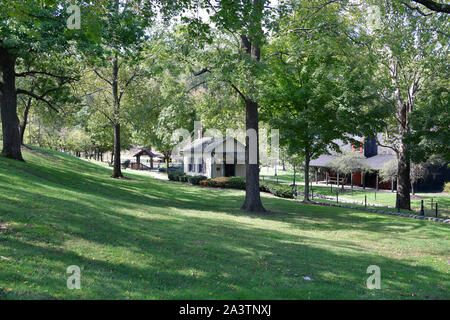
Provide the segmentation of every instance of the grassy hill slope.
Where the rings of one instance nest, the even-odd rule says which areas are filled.
[[[131,180],[112,180],[109,169],[64,154],[39,149],[34,151],[24,150],[25,164],[0,157],[0,299],[59,299],[63,298],[148,299],[265,299],[364,299],[385,298],[450,299],[450,226],[441,224],[334,208],[302,205],[296,202],[263,195],[264,206],[275,214],[264,216],[249,215],[239,210],[245,194],[241,191],[209,189],[153,179],[142,175],[126,175]],[[366,289],[367,268],[370,264],[381,267],[381,290]],[[68,290],[66,268],[74,264],[81,268],[81,290]]]

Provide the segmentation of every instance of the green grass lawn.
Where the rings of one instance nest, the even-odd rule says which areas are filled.
[[[352,193],[349,186],[345,186],[345,192],[333,184],[332,192],[330,187],[319,186],[313,185],[312,187],[315,194],[319,194],[336,197],[336,192],[339,192],[339,199],[343,199],[361,202],[365,202],[365,197],[366,195],[368,204],[373,204],[385,206],[395,207],[396,203],[396,193],[389,192],[374,192],[374,190],[354,190]],[[418,193],[414,196],[411,195],[411,206],[412,210],[419,211],[421,206],[421,200],[424,200],[424,210],[427,215],[434,217],[436,201],[438,204],[438,212],[441,217],[450,217],[450,195],[442,192],[440,193]],[[304,190],[304,186],[298,186],[298,190],[299,192]],[[433,209],[431,209],[431,204],[433,204]],[[320,199],[314,199],[318,201]]]
[[[26,164],[0,157],[0,299],[228,299],[450,299],[450,225],[344,209],[300,204],[294,201],[262,195],[263,203],[273,214],[262,216],[246,214],[239,209],[244,197],[244,191],[201,188],[127,173],[128,180],[109,179],[110,169],[59,153],[40,150],[24,152]],[[370,264],[381,267],[381,290],[366,289],[367,268]],[[68,290],[66,268],[77,264],[81,269],[81,290]],[[313,280],[304,280],[305,275]]]
[[[278,178],[280,182],[286,182],[291,184],[293,182],[293,178],[294,174],[293,170],[287,170],[285,171],[281,170],[277,170],[276,175],[275,174],[275,170],[272,168],[263,167],[260,172],[261,180],[263,177],[266,178],[276,179]],[[296,181],[299,182],[303,182],[304,180],[302,171],[297,171],[296,174]]]

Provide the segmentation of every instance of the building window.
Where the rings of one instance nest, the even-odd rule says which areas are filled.
[[[194,158],[190,158],[190,161],[188,165],[188,172],[194,172],[195,168],[194,163]]]
[[[203,164],[198,164],[198,172],[201,173],[203,172]]]

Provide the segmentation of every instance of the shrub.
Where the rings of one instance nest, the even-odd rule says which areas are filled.
[[[265,181],[260,181],[260,190],[264,192],[268,192],[278,197],[287,198],[293,198],[293,190],[292,186],[287,185],[273,182]]]
[[[237,189],[245,190],[246,188],[246,181],[244,177],[231,177],[226,184],[227,184],[227,187]]]
[[[207,179],[207,177],[202,175],[198,175],[200,176],[187,176],[187,178],[188,182],[194,185],[199,185],[201,181],[203,181]]]
[[[127,160],[122,163],[122,167],[125,169],[129,168],[131,161],[129,160]]]
[[[161,167],[157,170],[160,172],[166,172],[166,168],[165,167]]]
[[[446,182],[444,185],[444,187],[443,191],[449,193],[450,193],[450,182]]]
[[[172,172],[168,174],[168,176],[169,180],[174,181],[186,182],[186,176],[184,172]]]
[[[230,179],[229,177],[219,177],[217,178],[204,180],[200,182],[200,185],[204,186],[213,187],[221,187],[226,188],[227,186],[227,184]]]

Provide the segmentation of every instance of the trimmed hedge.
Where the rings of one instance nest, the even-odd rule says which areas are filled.
[[[220,178],[209,179],[200,181],[200,185],[210,187],[214,187],[229,188],[245,190],[246,186],[246,181],[244,177],[218,177]],[[268,192],[278,197],[287,198],[293,198],[293,187],[288,185],[274,182],[264,181],[260,181],[260,190],[264,192]]]
[[[207,179],[207,177],[202,175],[198,175],[200,176],[187,176],[187,178],[188,182],[194,185],[199,185],[201,181],[203,181]]]
[[[193,176],[187,175],[183,172],[179,172],[177,171],[175,172],[170,172],[168,175],[168,179],[172,181],[187,182],[191,183],[192,184],[197,185],[202,181],[207,179],[207,177],[203,176]]]
[[[172,181],[174,181],[187,182],[187,178],[185,173],[183,172],[170,172],[168,175],[168,179]]]
[[[278,197],[287,198],[293,198],[293,187],[289,185],[266,181],[260,181],[260,190],[264,192],[268,192]]]

